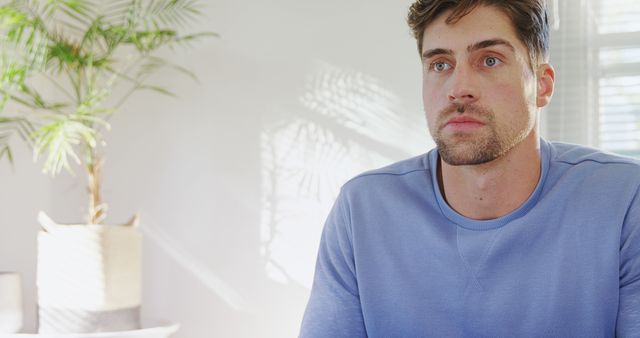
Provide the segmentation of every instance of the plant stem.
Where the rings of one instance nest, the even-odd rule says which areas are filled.
[[[106,216],[105,209],[101,199],[101,171],[103,163],[103,159],[97,159],[91,150],[91,159],[87,164],[88,183],[89,197],[88,224],[100,224]]]

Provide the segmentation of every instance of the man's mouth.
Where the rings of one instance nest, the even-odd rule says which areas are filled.
[[[445,123],[442,129],[449,129],[455,131],[468,131],[476,129],[481,127],[486,124],[477,119],[467,116],[458,116],[450,119]]]

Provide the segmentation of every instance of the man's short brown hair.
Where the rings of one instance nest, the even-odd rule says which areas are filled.
[[[544,0],[417,0],[410,7],[407,21],[417,41],[419,54],[422,53],[423,38],[425,29],[446,11],[452,11],[444,21],[448,24],[454,24],[478,6],[491,6],[500,10],[510,18],[520,41],[525,45],[528,51],[532,68],[548,59],[549,39],[549,29],[547,13]]]

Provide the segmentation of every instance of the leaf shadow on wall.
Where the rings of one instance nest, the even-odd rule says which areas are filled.
[[[268,120],[263,122],[265,127],[262,133],[262,181],[261,248],[266,272],[269,278],[284,284],[302,286],[308,290],[311,285],[318,245],[324,220],[342,184],[359,173],[410,155],[424,148],[424,123],[421,114],[410,114],[403,109],[399,98],[373,77],[357,71],[343,69],[324,62],[317,62],[295,107],[281,107],[280,112],[296,111],[296,114],[272,114]]]
[[[229,337],[291,337],[296,336],[309,293],[322,226],[341,185],[356,174],[409,156],[425,148],[424,122],[422,114],[408,113],[397,96],[383,86],[380,80],[357,71],[342,69],[324,62],[318,62],[302,73],[310,74],[306,79],[291,79],[293,88],[270,88],[264,84],[255,84],[256,90],[272,90],[267,95],[271,101],[264,103],[247,100],[235,109],[239,112],[261,111],[259,141],[259,197],[255,202],[252,196],[230,196],[224,207],[218,206],[216,211],[237,215],[235,224],[224,239],[212,238],[217,230],[197,228],[198,236],[205,237],[209,247],[216,248],[225,240],[232,244],[224,247],[223,258],[207,256],[200,251],[205,239],[185,238],[181,241],[157,228],[148,227],[144,237],[149,243],[146,248],[154,258],[150,270],[185,274],[181,276],[172,275],[145,293],[152,295],[170,294],[163,298],[150,301],[156,309],[180,314],[175,320],[183,324],[175,338],[220,336]],[[165,220],[170,224],[174,222],[199,222],[194,215],[184,215],[182,220]],[[257,213],[246,215],[257,201],[260,207]],[[214,211],[194,209],[204,217]],[[233,192],[235,181],[231,181],[225,191]],[[230,226],[207,221],[213,227]],[[222,181],[219,177],[203,179]],[[218,263],[225,258],[229,264]],[[235,265],[236,272],[227,269]],[[247,132],[247,125],[239,122]],[[168,215],[176,212],[167,210]],[[255,96],[248,92],[247,97]]]

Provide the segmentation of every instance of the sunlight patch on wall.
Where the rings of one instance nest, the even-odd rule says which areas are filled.
[[[140,228],[146,239],[156,245],[161,249],[187,272],[199,281],[213,294],[217,296],[233,309],[239,311],[246,311],[256,306],[247,299],[232,285],[228,283],[211,268],[207,266],[205,262],[191,254],[187,249],[183,247],[165,231],[156,226],[150,224],[146,224]]]
[[[311,286],[317,250],[323,224],[340,188],[347,180],[361,172],[383,166],[395,161],[425,152],[430,146],[422,112],[409,112],[403,109],[400,98],[382,85],[381,81],[360,72],[341,69],[325,63],[318,63],[307,81],[305,90],[300,95],[299,102],[291,109],[280,108],[273,116],[279,116],[265,121],[261,139],[262,177],[261,249],[267,273],[273,280],[284,283],[297,283],[307,288]]]

